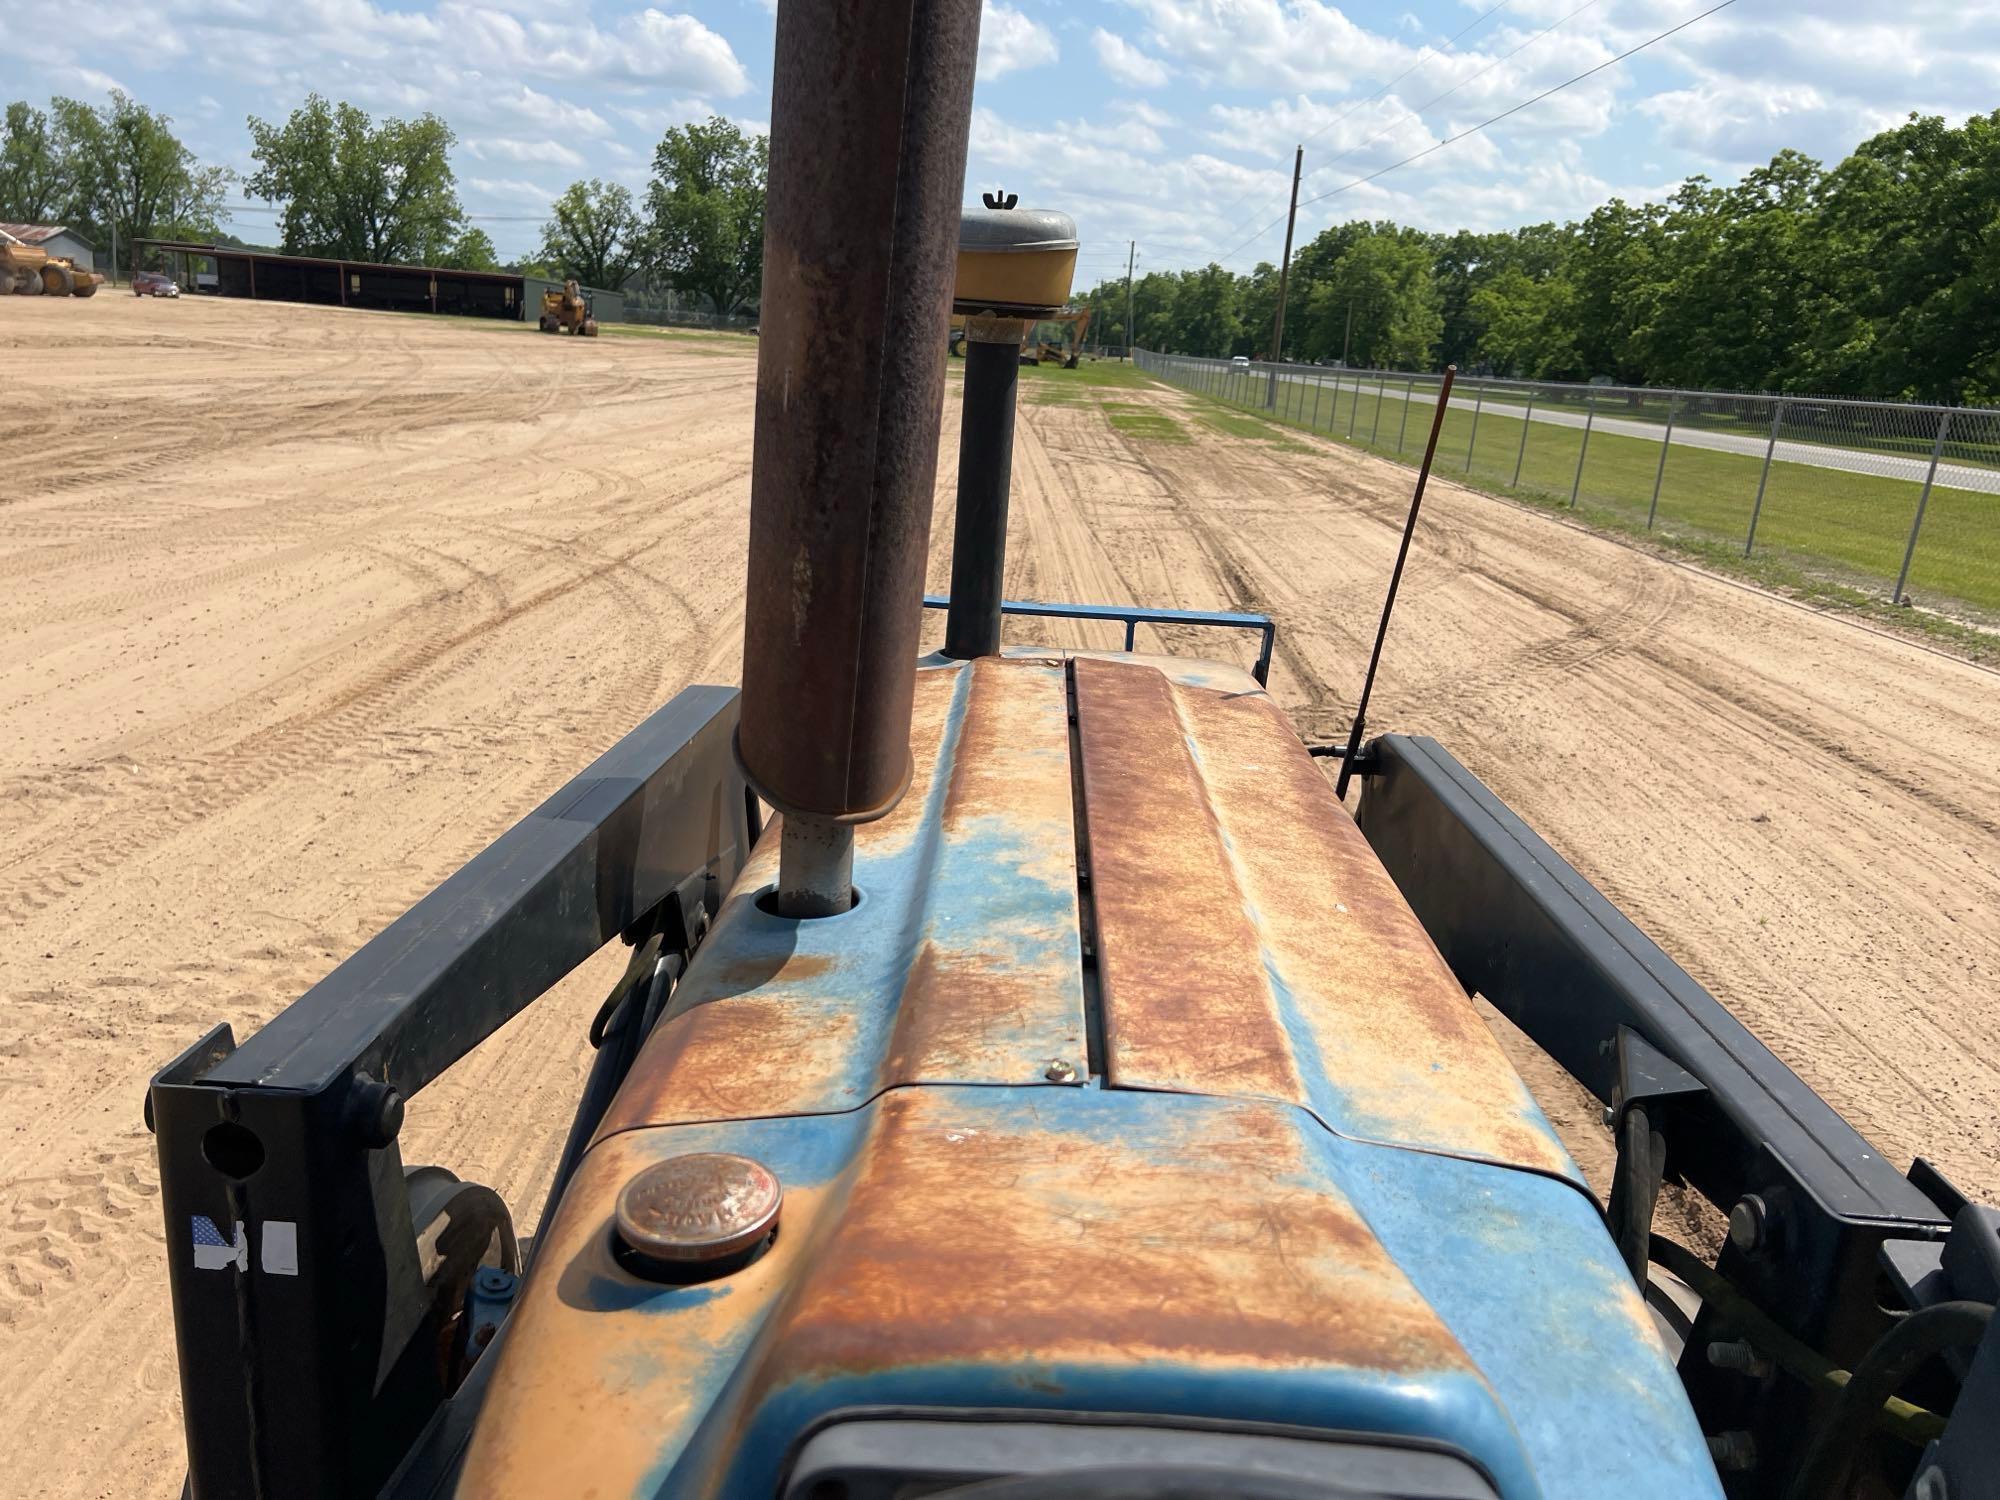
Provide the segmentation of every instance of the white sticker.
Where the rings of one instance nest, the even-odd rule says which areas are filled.
[[[234,1244],[224,1239],[214,1220],[205,1215],[192,1215],[192,1232],[194,1263],[196,1269],[247,1271],[249,1263],[249,1247],[243,1221],[234,1221]]]
[[[265,1221],[261,1229],[260,1266],[268,1274],[294,1276],[299,1275],[298,1264],[296,1224],[292,1221]]]

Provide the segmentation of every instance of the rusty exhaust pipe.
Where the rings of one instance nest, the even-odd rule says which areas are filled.
[[[837,914],[852,905],[853,826],[887,814],[912,778],[909,738],[960,208],[981,0],[781,0],[777,20],[757,388],[739,760],[756,791],[783,816],[778,911],[793,918]]]

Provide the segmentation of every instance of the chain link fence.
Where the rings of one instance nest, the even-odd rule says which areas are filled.
[[[1441,431],[1434,471],[1485,488],[1593,513],[1616,524],[1663,533],[1703,551],[1754,560],[1776,576],[1988,621],[2000,621],[2000,410],[1458,377]],[[1440,375],[1217,360],[1134,351],[1139,367],[1172,384],[1389,456],[1419,456],[1439,394]]]
[[[719,314],[636,303],[628,299],[624,308],[623,321],[637,324],[721,331],[748,332],[758,325],[758,315],[754,313]]]

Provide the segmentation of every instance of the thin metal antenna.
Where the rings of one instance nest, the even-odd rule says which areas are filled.
[[[1343,802],[1361,744],[1367,708],[1391,616],[1420,509],[1456,372],[1455,364],[1445,369],[1430,433],[1388,589],[1373,648],[1357,706],[1356,716],[1346,745],[1336,786],[1336,797]]]

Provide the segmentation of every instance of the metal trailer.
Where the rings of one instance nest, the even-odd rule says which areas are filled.
[[[1002,600],[1007,446],[964,445],[948,654],[917,650],[944,350],[868,330],[944,324],[976,42],[974,0],[837,9],[784,0],[779,11],[768,244],[793,275],[766,279],[744,688],[689,687],[242,1045],[218,1025],[151,1084],[193,1496],[640,1494],[815,1497],[907,1494],[1504,1497],[1992,1496],[2000,1492],[1996,1221],[1920,1161],[1901,1174],[1434,740],[1390,733],[1358,748],[1359,812],[1349,813],[1254,675],[1232,665],[1135,654],[1141,611]],[[400,1157],[404,1110],[453,1064],[614,938],[632,958],[590,1030],[596,1054],[532,1242],[493,1192]],[[1607,1214],[1465,997],[1484,994],[1603,1102],[1620,1151]],[[1655,1201],[1671,1178],[1728,1211],[1729,1239],[1711,1265],[1653,1233]],[[1006,614],[1124,623],[1124,651],[1000,646]],[[1254,631],[1264,666],[1276,629],[1263,615],[1173,616],[1171,625]],[[966,392],[968,420],[1001,421],[1002,358]]]

